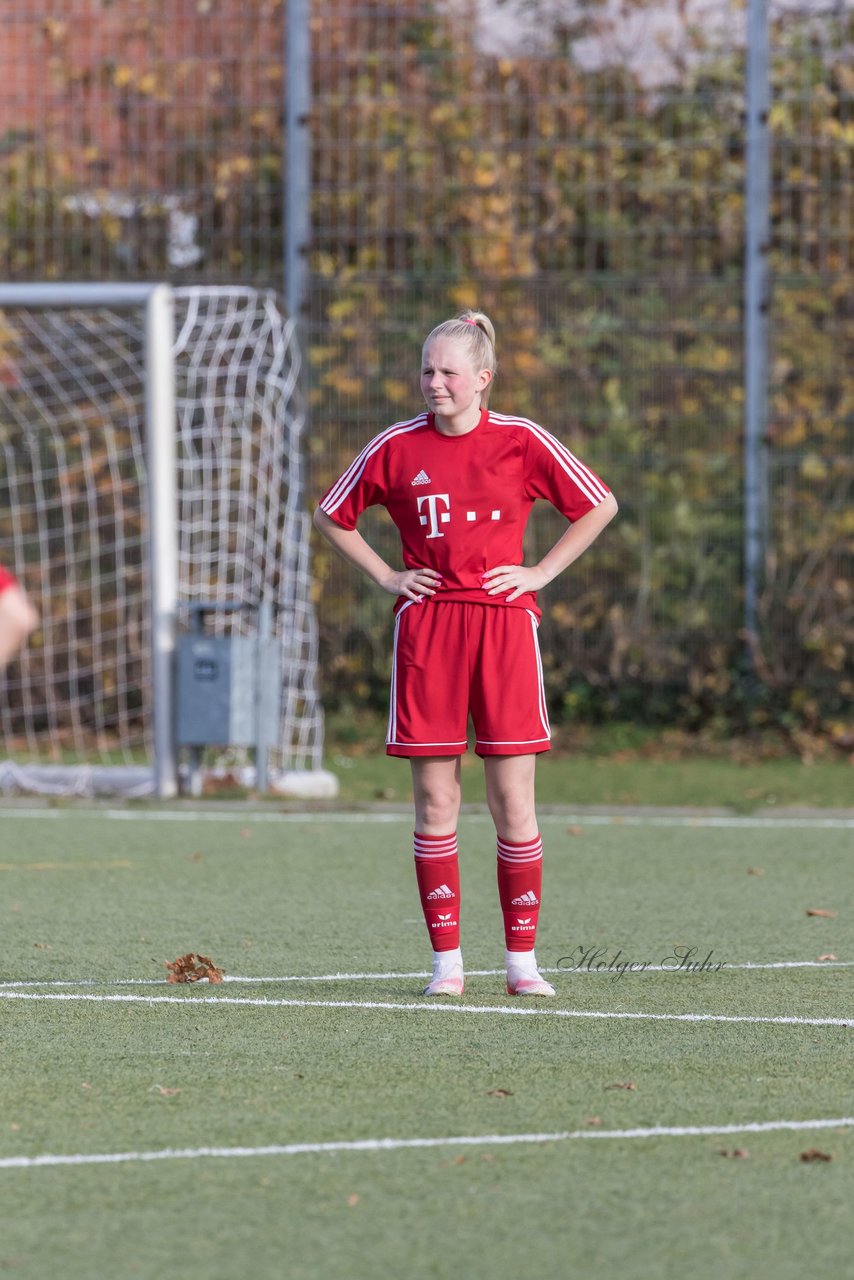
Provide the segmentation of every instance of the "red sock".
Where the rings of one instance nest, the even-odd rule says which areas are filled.
[[[531,840],[519,843],[497,839],[497,871],[499,898],[503,914],[506,950],[529,951],[534,950],[542,885],[542,838],[538,835]]]
[[[456,833],[445,836],[421,835],[417,831],[414,835],[414,847],[416,874],[423,912],[434,952],[458,949],[460,945],[459,907],[460,903],[460,884]]]

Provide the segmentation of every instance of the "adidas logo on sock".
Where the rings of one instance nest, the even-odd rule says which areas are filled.
[[[455,896],[453,892],[446,884],[442,884],[427,895],[428,900],[445,899],[451,899]]]
[[[526,893],[512,900],[512,905],[521,906],[539,906],[539,901],[535,894],[531,891],[527,891]]]
[[[429,475],[422,469],[411,482],[412,486],[427,484],[431,483]]]

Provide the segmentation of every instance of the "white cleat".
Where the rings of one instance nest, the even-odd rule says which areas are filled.
[[[464,976],[450,976],[432,980],[424,989],[424,996],[438,996],[442,995],[459,997],[463,995],[464,989]]]
[[[531,974],[508,968],[507,975],[507,995],[526,996],[553,997],[557,994],[555,988],[537,973]]]
[[[434,962],[433,976],[432,981],[424,988],[423,995],[428,996],[450,996],[459,997],[463,995],[464,987],[464,971],[460,965],[453,965],[445,970],[438,964]]]

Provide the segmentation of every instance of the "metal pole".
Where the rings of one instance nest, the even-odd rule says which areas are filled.
[[[273,613],[271,604],[266,601],[260,604],[258,612],[258,623],[256,649],[255,674],[256,687],[255,691],[256,759],[256,791],[263,796],[268,790],[268,753],[270,746],[267,733],[268,722],[267,705],[271,698],[276,698],[277,705],[281,690],[270,690],[264,686],[264,677],[267,653],[273,632]]]
[[[202,748],[198,745],[191,745],[188,749],[188,786],[189,794],[194,797],[200,797],[203,793],[202,758]],[[189,608],[189,631],[203,637],[205,624],[205,609],[203,603],[192,602]],[[180,687],[176,694],[181,697]]]
[[[769,77],[769,41],[767,0],[749,0],[747,17],[746,96],[744,342],[745,380],[744,456],[744,592],[743,624],[747,642],[748,665],[754,666],[754,646],[759,634],[758,604],[763,565],[767,510],[768,332],[769,323],[770,147],[768,120],[770,100]]]
[[[286,138],[284,208],[285,233],[284,238],[284,293],[287,311],[300,331],[308,298],[311,164],[310,153],[311,69],[310,22],[310,0],[286,0],[285,45],[286,91]]]
[[[158,285],[151,291],[146,308],[146,421],[150,530],[153,715],[155,759],[154,764],[156,794],[164,799],[177,794],[177,763],[174,729],[174,659],[176,639],[177,592],[177,495],[175,449],[176,425],[174,360],[174,311],[172,290],[166,285]]]

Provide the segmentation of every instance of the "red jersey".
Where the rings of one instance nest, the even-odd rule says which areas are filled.
[[[354,530],[362,512],[373,504],[386,507],[401,536],[404,566],[409,569],[431,567],[443,576],[434,599],[506,605],[505,597],[488,595],[482,581],[485,571],[499,566],[523,564],[523,536],[532,505],[538,497],[549,501],[571,522],[595,508],[610,492],[605,484],[544,428],[528,420],[483,409],[477,427],[462,436],[448,436],[437,430],[430,412],[389,427],[371,440],[319,503],[325,514],[345,529]],[[535,593],[526,593],[513,600],[510,607],[536,609]]]

